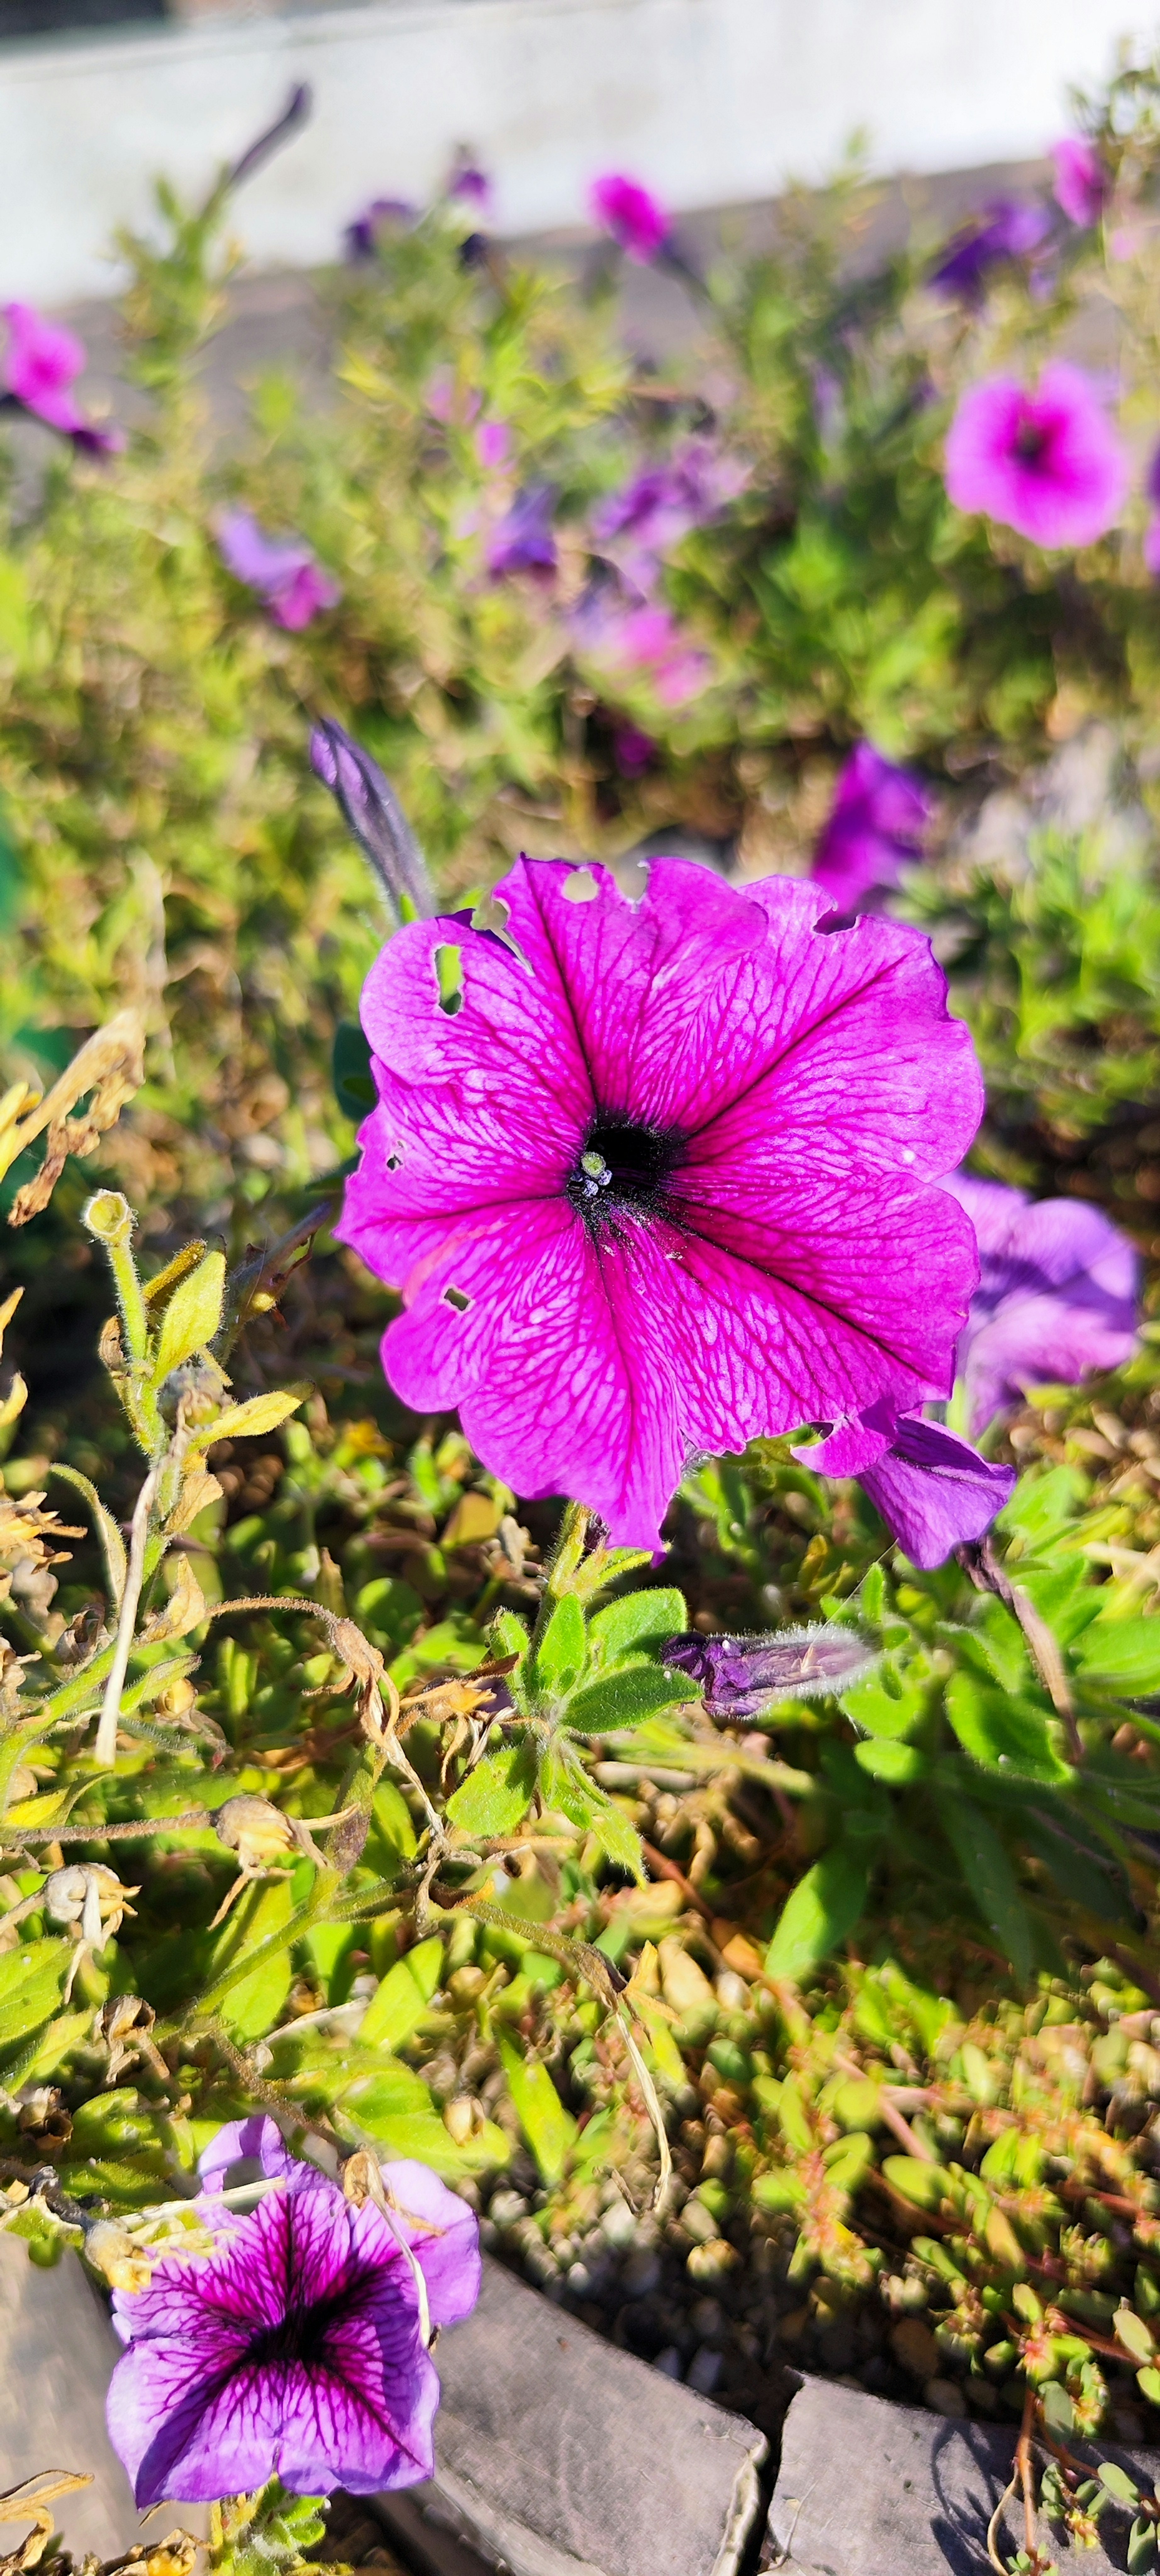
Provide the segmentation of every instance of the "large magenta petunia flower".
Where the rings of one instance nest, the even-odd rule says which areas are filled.
[[[465,916],[406,926],[387,946],[370,974],[361,1006],[381,1098],[361,1133],[362,1160],[348,1187],[340,1234],[406,1302],[384,1338],[384,1367],[398,1394],[422,1413],[458,1405],[466,1435],[489,1468],[527,1497],[569,1494],[594,1509],[619,1541],[654,1547],[666,1506],[691,1454],[729,1450],[803,1422],[848,1420],[879,1400],[895,1415],[949,1391],[954,1345],[978,1271],[970,1221],[937,1182],[959,1159],[981,1115],[982,1087],[968,1031],[947,1015],[944,979],[918,933],[880,919],[825,933],[826,898],[804,882],[772,878],[737,891],[690,862],[654,861],[643,901],[631,903],[604,869],[521,860],[501,885],[503,930],[476,930]]]
[[[1122,505],[1128,482],[1127,455],[1090,379],[1079,369],[1062,361],[1045,366],[1035,393],[1008,377],[993,377],[973,387],[962,399],[946,441],[946,488],[953,503],[964,512],[980,512],[1009,525],[1041,547],[1085,547],[1107,532]]]
[[[320,2170],[287,2156],[273,2121],[257,2116],[223,2130],[202,2166],[202,2209],[218,2236],[211,2256],[165,2256],[144,2291],[115,2293],[113,2318],[128,2348],[113,2373],[107,2405],[109,2433],[143,2509],[161,2500],[205,2502],[258,2489],[275,2475],[292,2494],[371,2493],[419,2482],[433,2473],[432,2423],[440,2395],[437,2374],[426,2347],[414,2264],[423,2273],[430,2325],[452,2325],[470,2313],[479,2290],[478,2225],[471,2211],[425,2167],[408,2161],[382,2167],[388,2213],[368,2200],[358,2207]],[[272,2187],[248,2216],[236,2217],[218,2198],[225,2172],[242,2159],[254,2159]]]

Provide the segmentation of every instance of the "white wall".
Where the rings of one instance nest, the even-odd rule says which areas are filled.
[[[277,111],[292,78],[315,86],[315,120],[238,200],[237,229],[258,263],[316,264],[334,256],[343,222],[376,193],[423,198],[440,179],[455,143],[468,142],[498,178],[501,229],[519,232],[581,221],[587,183],[601,167],[628,167],[679,209],[770,196],[791,176],[825,176],[856,127],[867,129],[879,169],[938,170],[1037,155],[1066,123],[1068,83],[1104,75],[1134,0],[369,0],[369,5],[0,49],[0,294],[52,304],[111,291],[116,276],[103,254],[115,224],[146,220],[150,177],[162,169],[195,190]]]

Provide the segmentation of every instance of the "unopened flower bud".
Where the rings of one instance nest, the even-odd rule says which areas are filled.
[[[216,1825],[217,1838],[228,1849],[236,1851],[243,1868],[252,1871],[279,1860],[296,1844],[291,1824],[269,1800],[255,1794],[241,1794],[228,1799],[217,1812]]]
[[[113,2288],[133,2292],[148,2288],[152,2273],[152,2266],[145,2251],[129,2236],[125,2229],[111,2221],[101,2221],[88,2230],[85,2240],[85,2255],[88,2262]]]
[[[855,1626],[839,1622],[742,1636],[686,1635],[670,1639],[660,1650],[663,1663],[688,1674],[699,1684],[709,1713],[720,1722],[738,1722],[757,1715],[772,1702],[786,1698],[803,1699],[842,1692],[864,1676],[876,1659],[878,1651]]]
[[[420,850],[393,789],[371,757],[334,721],[326,718],[315,725],[310,742],[310,760],[316,775],[335,797],[347,827],[372,864],[397,913],[405,900],[413,914],[428,918],[435,910],[434,896]]]
[[[99,1949],[116,1934],[125,1915],[133,1911],[127,1900],[138,1892],[137,1888],[124,1888],[114,1871],[101,1864],[74,1864],[50,1874],[42,1892],[43,1907],[50,1920],[63,1926],[79,1925],[81,1939],[89,1948]]]

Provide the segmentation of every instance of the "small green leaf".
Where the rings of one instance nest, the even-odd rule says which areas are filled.
[[[558,2181],[577,2135],[577,2123],[562,2104],[546,2067],[540,2061],[527,2061],[507,2038],[500,2036],[499,2046],[506,2079],[519,2122],[545,2184],[549,2186]]]
[[[377,1091],[371,1067],[371,1049],[364,1032],[358,1022],[342,1021],[336,1026],[332,1055],[332,1079],[339,1108],[352,1123],[359,1124],[377,1104]]]
[[[464,1834],[484,1839],[512,1834],[528,1809],[536,1782],[535,1748],[525,1735],[483,1758],[447,1800],[446,1812],[449,1822]]]
[[[838,1844],[822,1855],[793,1890],[784,1907],[767,1952],[765,1967],[768,1976],[798,1981],[836,1948],[858,1922],[867,1898],[868,1864]]]
[[[1149,2403],[1160,2407],[1160,2370],[1151,2366],[1137,2371],[1137,2384],[1141,2392]]]
[[[400,1790],[394,1782],[386,1779],[374,1792],[372,1803],[372,1831],[386,1847],[389,1854],[403,1860],[413,1858],[416,1848],[416,1836],[412,1818]]]
[[[1074,2432],[1076,2422],[1074,2405],[1065,2387],[1059,2381],[1049,2381],[1040,2389],[1040,2398],[1044,2420],[1049,2431],[1065,2438]]]
[[[565,1744],[550,1747],[540,1764],[539,1791],[546,1809],[560,1812],[579,1829],[593,1834],[608,1858],[644,1885],[647,1880],[641,1843],[633,1825],[602,1788],[589,1777],[582,1764]]]
[[[870,1776],[892,1786],[906,1786],[926,1776],[930,1766],[927,1757],[915,1747],[904,1742],[869,1738],[854,1746],[854,1757],[859,1767]]]
[[[60,1998],[66,1970],[72,1956],[72,1944],[64,1939],[50,1938],[18,1943],[16,1947],[0,1955],[0,2048],[5,2048],[49,2020]]]
[[[948,2194],[948,2176],[943,2168],[906,2155],[894,2155],[884,2159],[881,2168],[884,2179],[904,2198],[913,2205],[929,2212],[937,2211]]]
[[[361,2045],[374,2044],[390,2051],[401,2045],[422,2017],[440,1984],[443,1968],[443,1941],[437,1935],[412,1948],[382,1979],[363,2016],[358,2035]]]
[[[1153,2564],[1156,2554],[1158,2538],[1156,2521],[1150,2516],[1133,2519],[1129,2534],[1126,2557],[1127,2576],[1141,2576],[1141,2572]]]
[[[585,1688],[569,1700],[564,1720],[570,1733],[593,1738],[635,1726],[664,1707],[674,1706],[698,1698],[698,1686],[690,1677],[652,1665],[628,1665]]]
[[[602,1670],[643,1647],[656,1644],[687,1629],[688,1615],[685,1599],[678,1589],[660,1587],[630,1593],[594,1614],[589,1623],[589,1638],[593,1661]]]
[[[210,1251],[176,1286],[162,1316],[152,1371],[153,1383],[160,1386],[169,1375],[211,1343],[220,1326],[224,1296],[226,1270],[224,1254]]]
[[[212,1423],[195,1425],[190,1437],[189,1451],[208,1446],[222,1439],[256,1436],[279,1427],[303,1403],[308,1389],[273,1390],[224,1409]]]
[[[587,1643],[584,1615],[580,1604],[573,1594],[567,1593],[557,1602],[535,1649],[531,1681],[536,1692],[546,1697],[562,1696],[574,1688],[584,1670],[587,1654]]]
[[[1081,1677],[1103,1683],[1113,1695],[1152,1695],[1160,1691],[1160,1617],[1132,1617],[1119,1620],[1098,1619],[1083,1632],[1073,1651]]]
[[[283,2009],[292,1981],[292,1967],[288,1945],[262,1963],[252,1975],[241,1979],[224,1996],[219,2007],[221,2019],[236,2039],[244,2041],[260,2038],[273,2027]],[[214,1965],[215,1975],[285,1926],[293,1910],[293,1894],[286,1880],[271,1880],[240,1902]]]
[[[447,1016],[456,1016],[462,1007],[464,998],[463,979],[463,951],[456,943],[444,943],[436,946],[433,952],[439,1009]]]
[[[1065,1786],[1074,1775],[1053,1751],[1045,1716],[1027,1701],[1019,1701],[988,1685],[972,1672],[961,1668],[948,1681],[945,1697],[948,1718],[962,1747],[981,1766],[1044,1786]]]
[[[863,1580],[857,1603],[860,1614],[873,1626],[880,1627],[886,1610],[886,1589],[884,1573],[880,1564],[874,1563],[868,1570]]]
[[[1139,2501],[1139,2490],[1132,2478],[1116,2462],[1104,2461],[1099,2464],[1097,2473],[1101,2483],[1119,2502],[1135,2507]]]
[[[1033,1956],[1031,1926],[1007,1852],[990,1822],[969,1800],[946,1797],[939,1801],[939,1819],[961,1869],[964,1880],[981,1915],[1000,1942],[1020,1981],[1025,1983],[1031,1975]]]
[[[924,1715],[927,1701],[927,1685],[920,1671],[899,1672],[888,1662],[877,1671],[840,1692],[840,1704],[856,1726],[870,1736],[890,1740],[903,1740],[915,1730]]]
[[[1121,2305],[1114,2315],[1113,2325],[1120,2344],[1138,2364],[1149,2364],[1154,2361],[1156,2349],[1154,2339],[1148,2327],[1128,2305]]]

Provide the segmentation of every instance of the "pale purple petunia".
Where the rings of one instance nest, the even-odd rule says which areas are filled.
[[[376,254],[381,234],[390,226],[408,230],[418,219],[419,209],[408,201],[386,197],[373,200],[343,229],[347,258],[356,264],[372,260]]]
[[[658,603],[629,603],[618,587],[593,590],[580,602],[572,617],[573,634],[580,651],[609,672],[642,682],[662,705],[677,706],[692,698],[710,677],[710,660],[680,630],[667,608]]]
[[[275,2475],[294,2494],[372,2493],[421,2481],[433,2472],[432,2423],[440,2395],[437,2374],[425,2345],[414,2261],[423,2273],[431,2326],[454,2324],[471,2312],[479,2289],[478,2226],[471,2211],[424,2166],[404,2161],[382,2167],[389,2213],[368,2200],[359,2208],[317,2168],[288,2157],[274,2123],[257,2116],[223,2130],[203,2163],[201,2208],[217,2238],[212,2255],[163,2257],[146,2289],[114,2294],[114,2322],[128,2348],[113,2374],[107,2407],[110,2434],[142,2509],[162,2499],[202,2503],[256,2490]],[[248,2215],[238,2216],[216,2198],[231,2167],[252,2159],[273,2185]]]
[[[958,1544],[980,1537],[1014,1490],[1015,1471],[983,1459],[969,1442],[916,1412],[899,1415],[881,1401],[863,1410],[857,1420],[839,1424],[821,1444],[794,1449],[804,1464],[829,1476],[856,1477],[913,1563],[927,1570],[941,1564]]]
[[[957,1162],[981,1115],[982,1088],[967,1028],[947,1016],[944,979],[918,933],[882,919],[824,933],[825,898],[804,882],[772,878],[738,891],[692,863],[659,859],[635,905],[603,868],[521,860],[496,891],[508,914],[502,933],[474,930],[462,915],[402,929],[372,968],[361,1004],[379,1092],[338,1232],[405,1300],[383,1341],[384,1368],[402,1400],[424,1413],[458,1405],[465,1433],[488,1468],[529,1497],[569,1493],[600,1515],[616,1540],[650,1547],[690,1454],[735,1449],[808,1420],[845,1421],[881,1399],[894,1417],[950,1390],[953,1350],[977,1272],[972,1227],[938,1181]],[[458,951],[459,994],[448,993],[447,950]]]
[[[960,1173],[947,1184],[975,1226],[982,1272],[958,1350],[956,1373],[965,1380],[969,1425],[977,1435],[1003,1406],[1017,1401],[1034,1385],[1077,1382],[1090,1372],[1118,1368],[1131,1356],[1137,1339],[1141,1265],[1134,1245],[1100,1210],[1083,1201],[1061,1198],[1032,1202],[1019,1190]]]
[[[1128,486],[1127,455],[1090,379],[1077,367],[1059,360],[1045,367],[1034,393],[1007,376],[991,378],[973,387],[961,401],[946,442],[946,485],[951,500],[963,511],[985,513],[1044,547],[1076,547],[1093,543],[1113,525]]]
[[[668,462],[646,468],[598,507],[592,522],[595,545],[642,597],[654,588],[662,560],[692,530],[707,523],[743,489],[749,475],[745,464],[704,438],[686,441]]]
[[[921,856],[924,835],[931,817],[932,801],[924,785],[912,772],[888,760],[869,742],[860,742],[848,758],[838,780],[831,812],[814,854],[811,875],[841,913],[853,912],[874,892],[897,885],[902,865]]]
[[[320,611],[331,609],[341,597],[341,587],[322,569],[311,549],[300,539],[281,541],[271,538],[248,512],[236,510],[223,516],[217,527],[219,551],[228,571],[261,599],[274,623],[289,631],[302,631]]]
[[[1109,191],[1108,175],[1096,146],[1087,137],[1068,136],[1061,139],[1051,148],[1055,171],[1054,195],[1063,212],[1074,225],[1088,230],[1100,220]]]
[[[651,264],[668,245],[672,230],[671,220],[656,198],[638,182],[623,174],[607,173],[596,179],[591,188],[589,201],[593,218],[613,239],[631,260],[639,264]]]
[[[557,562],[557,546],[553,526],[555,494],[551,486],[537,483],[520,491],[488,540],[486,560],[489,572],[496,578],[524,572],[541,578],[554,572]]]
[[[980,302],[990,273],[997,267],[1029,256],[1042,244],[1051,226],[1045,209],[1032,201],[1002,198],[991,202],[952,238],[930,276],[930,283],[973,304]]]
[[[3,387],[10,398],[23,409],[80,447],[98,454],[118,453],[125,445],[124,435],[117,428],[92,423],[79,407],[70,389],[86,365],[87,351],[78,337],[63,327],[49,322],[33,306],[13,301],[2,308],[7,333],[2,362]]]

